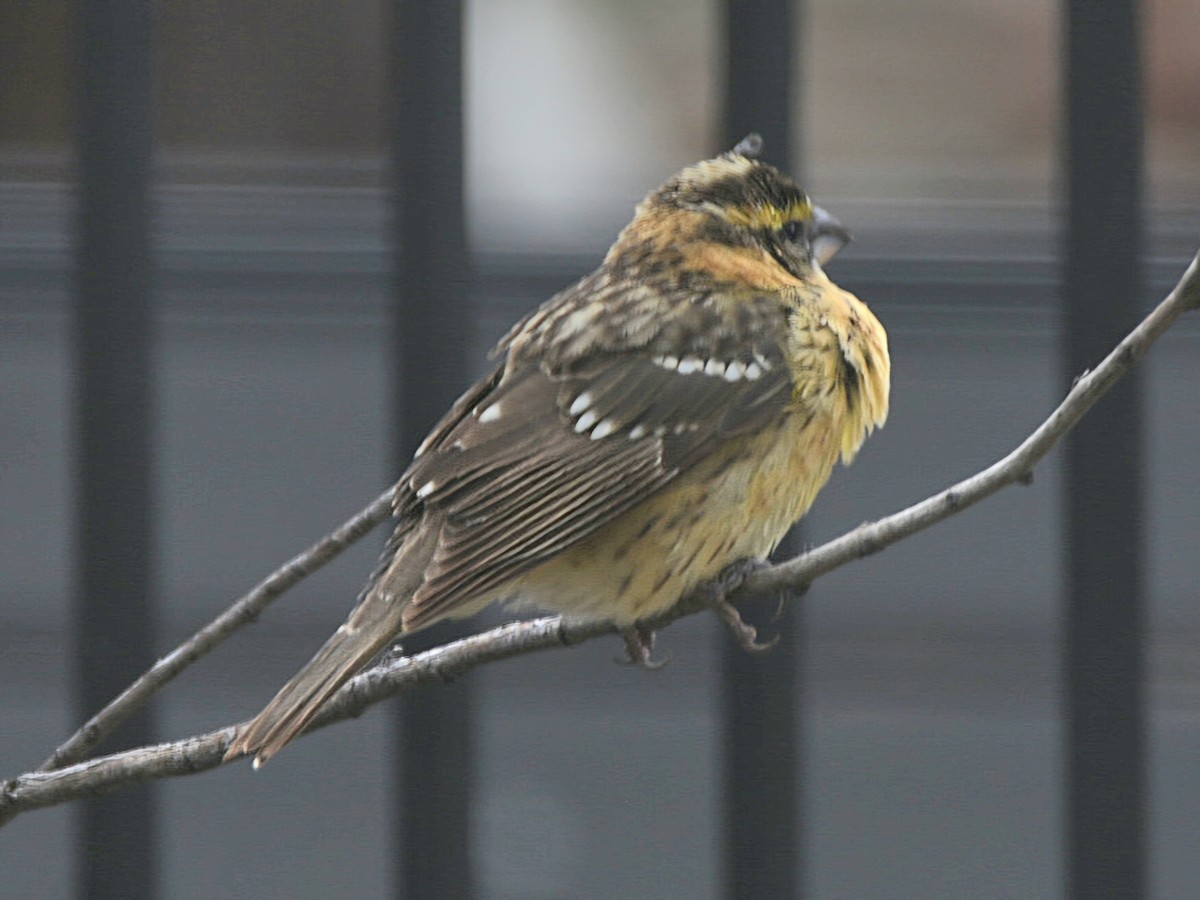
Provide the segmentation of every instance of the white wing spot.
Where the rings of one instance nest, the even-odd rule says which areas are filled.
[[[478,418],[481,423],[487,423],[499,420],[501,417],[501,404],[497,402],[485,408]]]
[[[724,375],[725,380],[729,382],[735,382],[741,380],[745,374],[746,368],[740,361],[732,361],[727,366]]]
[[[592,440],[597,440],[608,436],[617,430],[617,423],[611,419],[605,419],[598,424],[592,431],[590,436]]]
[[[714,358],[707,361],[704,368],[705,374],[714,377],[723,377],[725,373],[725,364]]]
[[[419,499],[423,499],[431,494],[434,490],[436,485],[433,481],[429,481],[416,491],[416,497]]]
[[[666,425],[660,425],[655,427],[654,431],[654,435],[658,437],[664,436],[667,432]]]
[[[698,358],[692,357],[687,357],[680,360],[678,364],[677,371],[681,374],[685,375],[703,371],[704,367],[704,362]]]
[[[676,370],[680,362],[676,357],[667,355],[662,356],[656,356],[651,359],[653,363],[663,368],[670,370]]]
[[[750,362],[745,369],[745,377],[751,381],[756,380],[762,376],[763,371],[757,362]]]
[[[592,403],[592,395],[586,391],[579,394],[572,403],[568,411],[571,416],[575,416],[580,414],[586,410]]]
[[[576,422],[574,427],[574,431],[581,434],[588,431],[595,425],[598,420],[597,416],[594,412],[589,410],[582,415]]]
[[[639,424],[630,429],[628,436],[630,440],[637,440],[643,438],[647,433],[647,428],[643,425]]]
[[[755,360],[759,366],[763,371],[769,371],[773,368],[771,363],[767,358],[756,352],[754,355],[755,356]]]

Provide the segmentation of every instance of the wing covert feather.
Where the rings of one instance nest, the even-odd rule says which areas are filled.
[[[735,360],[676,359],[649,354],[600,354],[565,372],[547,372],[535,366],[506,371],[486,390],[472,391],[414,462],[399,486],[415,511],[423,507],[436,512],[442,532],[424,582],[413,598],[405,623],[414,629],[452,612],[455,607],[502,589],[505,584],[591,534],[679,476],[722,445],[781,416],[791,400],[790,381],[778,353],[764,349]]]

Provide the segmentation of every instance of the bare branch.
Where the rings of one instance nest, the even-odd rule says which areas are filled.
[[[801,589],[816,578],[855,559],[870,555],[897,541],[926,528],[982,500],[1009,484],[1027,480],[1036,464],[1133,365],[1143,357],[1151,345],[1188,309],[1200,309],[1200,256],[1198,252],[1174,289],[1095,369],[1081,374],[1063,401],[1039,427],[1012,452],[984,470],[904,510],[873,523],[864,524],[842,536],[791,560],[749,575],[743,590],[762,593]]]
[[[1052,415],[1012,452],[987,469],[915,505],[876,522],[866,524],[795,559],[751,573],[737,596],[801,589],[821,575],[919,531],[983,499],[1006,485],[1026,480],[1033,467],[1147,351],[1185,309],[1200,309],[1200,257],[1198,253],[1174,291],[1095,368],[1081,377]],[[312,729],[357,715],[384,698],[417,685],[453,679],[482,664],[552,647],[570,645],[615,632],[609,623],[582,623],[547,617],[504,626],[409,657],[389,658],[351,680],[318,715]],[[0,784],[0,826],[24,811],[57,804],[140,781],[193,773],[217,767],[237,728],[231,727],[159,746],[138,748],[49,771],[31,772]],[[333,548],[315,564],[308,557],[340,533],[347,544],[386,515],[386,494],[351,522],[255,588],[263,592],[274,577],[299,579],[341,549]],[[698,597],[690,597],[652,625],[659,627],[701,608]],[[284,588],[279,586],[254,608],[254,613]],[[300,560],[302,569],[292,576],[281,576]],[[218,620],[232,617],[233,608]]]
[[[557,616],[509,624],[407,657],[393,657],[351,679],[322,710],[307,731],[359,715],[370,706],[401,691],[427,683],[449,681],[483,664],[550,647],[569,646],[601,635],[616,633],[613,625],[602,622],[566,622]],[[0,783],[0,827],[22,812],[66,802],[148,780],[196,773],[218,767],[239,726],[232,726],[173,742],[129,750],[81,762],[48,772],[37,771]]]
[[[364,509],[319,541],[278,568],[216,618],[163,657],[66,740],[41,765],[37,771],[47,772],[73,764],[83,759],[124,721],[146,703],[152,695],[242,627],[251,622],[278,596],[325,565],[390,515],[392,490],[388,489]]]

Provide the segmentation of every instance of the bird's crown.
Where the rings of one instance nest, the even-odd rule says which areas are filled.
[[[790,223],[810,221],[814,213],[813,203],[795,180],[757,158],[762,146],[761,138],[753,133],[728,152],[685,168],[670,179],[647,198],[646,207],[666,206],[716,214],[731,224],[757,231],[777,231]]]

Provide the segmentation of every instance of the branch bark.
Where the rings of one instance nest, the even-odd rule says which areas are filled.
[[[388,515],[390,490],[336,531],[276,571],[219,617],[158,663],[71,738],[38,770],[0,783],[0,827],[23,811],[54,805],[142,781],[194,773],[218,766],[237,726],[151,747],[144,747],[80,762],[83,754],[159,688],[264,608],[271,599],[322,565]],[[752,573],[731,600],[768,592],[799,591],[824,574],[926,528],[982,500],[1007,485],[1028,480],[1034,466],[1147,351],[1184,311],[1200,309],[1200,252],[1173,290],[1094,370],[1084,373],[1049,417],[1013,451],[988,468],[898,513],[863,525],[796,558]],[[309,730],[361,714],[368,707],[401,691],[431,682],[450,680],[484,664],[556,646],[567,646],[615,632],[611,625],[601,622],[574,622],[555,616],[508,624],[413,656],[389,658],[351,680],[321,712]],[[653,625],[659,628],[704,606],[699,598],[691,596]]]

